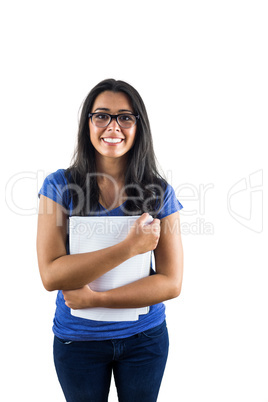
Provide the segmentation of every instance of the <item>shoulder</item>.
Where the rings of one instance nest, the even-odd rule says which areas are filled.
[[[66,176],[66,170],[64,169],[58,169],[58,170],[54,172],[49,174],[45,179],[41,188],[39,191],[38,196],[43,195],[49,198],[65,207],[66,207],[67,198],[68,194],[67,195],[68,189],[68,182]]]
[[[158,211],[157,216],[158,219],[161,219],[169,215],[182,209],[183,207],[182,205],[177,198],[174,188],[168,183],[163,183],[163,189],[162,196],[161,205]]]
[[[66,176],[66,169],[58,169],[58,170],[54,172],[49,174],[45,179],[45,181],[53,183],[56,183],[61,184],[59,183],[65,184],[67,183]]]

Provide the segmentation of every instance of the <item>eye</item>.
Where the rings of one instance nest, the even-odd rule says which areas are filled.
[[[94,119],[97,121],[105,121],[109,119],[109,116],[107,114],[103,113],[99,113],[94,115]]]
[[[126,115],[120,115],[119,120],[122,122],[134,122],[135,120],[134,116],[129,114],[124,114]]]

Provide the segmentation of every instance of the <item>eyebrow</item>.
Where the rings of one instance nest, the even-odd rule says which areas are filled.
[[[96,108],[94,112],[98,111],[99,110],[105,111],[109,112],[111,110],[108,108]],[[121,109],[117,111],[120,112],[128,112],[133,114],[133,111],[126,109]]]

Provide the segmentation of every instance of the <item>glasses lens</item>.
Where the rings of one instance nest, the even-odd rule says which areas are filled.
[[[95,126],[100,127],[105,127],[109,124],[110,120],[110,116],[108,114],[102,113],[97,113],[92,116],[92,121]]]
[[[94,113],[92,117],[92,121],[94,125],[98,127],[103,128],[109,125],[111,120],[111,116],[109,114],[103,113]],[[117,121],[119,125],[123,128],[129,128],[133,127],[136,123],[136,118],[134,115],[130,114],[121,114],[117,116]]]
[[[129,128],[135,125],[136,123],[136,117],[134,115],[128,114],[122,114],[118,116],[118,120],[119,124],[122,128]]]

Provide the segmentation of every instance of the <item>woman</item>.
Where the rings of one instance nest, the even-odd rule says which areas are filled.
[[[109,79],[101,82],[92,89],[82,105],[78,135],[78,143],[72,166],[66,170],[61,169],[46,178],[40,191],[40,209],[38,221],[37,247],[39,268],[44,287],[49,291],[58,290],[53,329],[54,335],[54,361],[59,381],[68,402],[92,401],[97,402],[107,402],[112,372],[115,380],[119,402],[156,402],[166,363],[169,343],[163,301],[177,297],[181,290],[183,265],[183,254],[179,226],[179,211],[182,207],[176,198],[173,188],[163,179],[157,171],[149,123],[144,103],[136,90],[126,82]],[[68,217],[74,215],[107,215],[111,216],[126,215],[140,215],[124,240],[117,244],[99,251],[70,255],[68,240]],[[90,289],[89,283],[133,256],[147,252],[154,249],[155,271],[151,270],[151,275],[125,286],[104,292],[95,292]],[[95,307],[118,308],[136,308],[150,306],[149,313],[140,315],[138,321],[107,322],[89,320],[72,315],[71,310]],[[147,224],[148,213],[154,217],[153,223]]]

